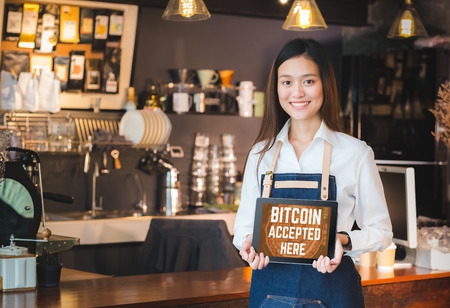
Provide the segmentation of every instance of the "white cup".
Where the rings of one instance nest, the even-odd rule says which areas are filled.
[[[192,105],[192,98],[188,93],[176,92],[178,93],[173,93],[173,108],[174,112],[179,113],[184,113],[189,111]]]

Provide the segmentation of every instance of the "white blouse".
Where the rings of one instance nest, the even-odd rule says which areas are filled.
[[[336,176],[338,210],[337,231],[346,231],[350,236],[352,243],[352,250],[345,253],[354,257],[364,252],[382,250],[388,247],[392,242],[392,228],[386,204],[382,183],[374,159],[374,154],[371,148],[364,142],[346,134],[332,131],[323,121],[311,144],[304,152],[298,160],[293,146],[289,143],[288,134],[290,127],[290,120],[288,120],[277,136],[276,142],[280,139],[283,143],[274,172],[279,173],[322,173],[322,164],[325,139],[332,145],[330,169],[330,175]],[[276,148],[274,145],[264,156],[257,171],[257,165],[259,157],[258,153],[263,147],[264,143],[260,142],[251,149],[245,168],[240,205],[237,214],[235,222],[233,243],[239,249],[248,234],[253,233],[253,229],[256,199],[261,196],[260,183],[261,175],[266,173],[270,166]],[[350,231],[355,220],[361,230]]]

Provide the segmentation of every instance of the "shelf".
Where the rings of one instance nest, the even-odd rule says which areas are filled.
[[[119,135],[119,125],[123,112],[100,112],[64,111],[54,114],[39,112],[34,113],[18,112],[14,112],[4,113],[2,117],[2,125],[16,132],[21,139],[21,144],[17,146],[39,152],[52,153],[85,153],[89,151],[100,151],[116,149],[121,150],[128,149],[147,150],[159,150],[166,145],[144,144],[134,144],[130,141],[123,139]],[[71,133],[61,136],[61,140],[57,140],[48,137],[55,131],[52,131],[61,127],[66,128],[70,125]],[[105,141],[95,140],[104,138]],[[41,137],[37,132],[43,134]]]

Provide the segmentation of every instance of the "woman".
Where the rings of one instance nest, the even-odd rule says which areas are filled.
[[[258,307],[268,301],[268,295],[292,299],[315,300],[323,307],[364,307],[360,277],[355,268],[351,257],[370,251],[384,250],[391,244],[392,232],[381,181],[376,166],[372,149],[363,142],[341,132],[340,111],[336,83],[332,66],[323,47],[315,41],[308,39],[294,39],[284,46],[275,60],[271,70],[266,91],[264,115],[259,133],[248,155],[244,175],[240,207],[235,221],[234,244],[240,251],[241,257],[253,268],[250,307]],[[252,236],[256,199],[261,196],[261,176],[269,170],[278,142],[282,142],[274,173],[322,174],[322,158],[326,142],[331,145],[330,175],[335,176],[336,200],[338,204],[338,216],[335,254],[333,259],[321,256],[310,265],[270,263],[270,259],[262,253],[257,254],[252,246]],[[306,199],[302,189],[295,189],[291,198]],[[360,230],[352,230],[355,220]]]

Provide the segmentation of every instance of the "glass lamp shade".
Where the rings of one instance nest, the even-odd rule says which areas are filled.
[[[282,27],[285,30],[302,31],[323,30],[328,28],[317,5],[314,0],[295,0],[284,23]]]
[[[202,0],[170,0],[162,16],[163,19],[171,21],[198,21],[207,19],[211,16],[206,6]]]
[[[412,0],[406,0],[404,4],[397,14],[387,36],[389,38],[401,38],[424,37],[428,36],[427,32],[420,18],[411,1]]]

